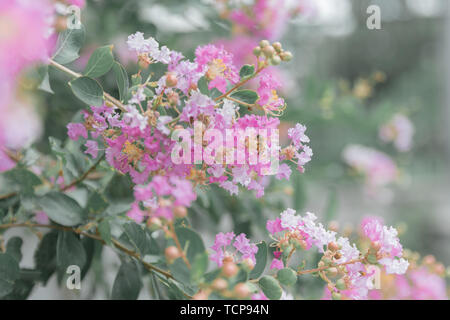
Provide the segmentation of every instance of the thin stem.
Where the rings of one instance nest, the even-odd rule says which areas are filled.
[[[224,98],[237,103],[241,105],[243,105],[249,108],[255,107],[255,104],[250,104],[239,100],[231,97],[226,96],[225,98],[224,96]]]
[[[80,183],[87,178],[87,177],[91,172],[95,170],[95,169],[98,165],[103,159],[105,154],[103,154],[92,166],[77,179],[76,179],[69,184],[60,189],[62,190],[60,191],[65,191]]]
[[[82,74],[76,72],[58,63],[51,59],[49,59],[49,64],[53,66],[63,72],[75,78],[78,78],[82,76]],[[121,110],[125,112],[126,110],[123,104],[118,100],[109,94],[105,92],[103,92],[105,99]]]
[[[329,266],[325,266],[313,269],[307,270],[301,270],[296,273],[299,275],[308,274],[318,272],[334,267],[342,266],[356,263],[361,262],[365,259],[363,258],[359,258],[361,259],[356,259],[345,262],[346,263],[337,264]]]
[[[174,222],[170,222],[169,225],[170,230],[175,243],[177,247],[180,252],[182,258],[185,263],[190,270],[191,266],[188,260],[184,251],[181,246],[181,243],[180,243],[175,231],[175,229],[173,223]]]
[[[263,67],[258,68],[254,74],[250,77],[240,82],[233,87],[225,93],[215,99],[215,101],[221,100],[222,99],[226,97],[234,91],[238,89],[240,87],[245,84],[252,79],[262,71],[265,67],[266,66],[261,66]]]
[[[12,197],[16,196],[18,193],[16,192],[12,192],[4,195],[0,195],[0,200],[5,200]]]

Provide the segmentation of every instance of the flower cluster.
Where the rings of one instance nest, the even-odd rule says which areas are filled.
[[[395,114],[387,123],[380,127],[379,132],[379,136],[382,141],[386,143],[392,142],[398,151],[403,152],[410,150],[412,145],[412,140],[414,133],[415,129],[413,124],[409,118],[402,114]]]
[[[238,69],[232,62],[232,55],[222,48],[211,45],[197,47],[195,61],[186,60],[181,53],[162,47],[152,38],[145,38],[141,32],[129,36],[128,43],[129,49],[137,53],[142,70],[134,77],[140,79],[142,73],[150,64],[158,62],[167,65],[167,73],[155,82],[150,76],[133,87],[130,97],[120,113],[107,105],[83,111],[84,123],[72,123],[67,126],[69,137],[74,140],[85,139],[86,152],[96,159],[101,149],[105,150],[106,159],[110,165],[123,174],[129,174],[136,185],[136,201],[128,215],[142,222],[142,209],[148,213],[143,216],[155,215],[159,217],[172,218],[169,212],[172,208],[163,197],[170,196],[172,205],[189,206],[194,197],[190,185],[205,185],[214,183],[234,194],[238,194],[238,184],[255,191],[258,197],[263,196],[267,178],[266,173],[272,163],[259,161],[255,163],[249,161],[254,152],[262,156],[266,146],[274,149],[279,159],[296,163],[300,172],[311,158],[313,152],[305,143],[310,140],[305,134],[306,127],[299,124],[290,132],[291,145],[281,150],[267,137],[259,136],[259,146],[252,150],[250,143],[240,144],[236,136],[223,148],[213,150],[215,158],[226,155],[227,162],[204,163],[200,166],[193,162],[176,163],[171,159],[174,152],[189,157],[197,152],[197,147],[202,147],[211,142],[202,134],[208,130],[214,130],[226,136],[228,130],[244,130],[251,129],[278,130],[279,120],[274,113],[285,106],[283,99],[277,97],[276,90],[279,84],[268,75],[262,75],[258,90],[259,96],[253,104],[230,96],[245,80],[240,79]],[[290,54],[275,45],[276,49],[264,41],[263,51],[270,47],[270,54],[263,53],[254,73],[249,77],[256,77],[260,71],[267,67],[274,56],[287,61]],[[177,142],[173,137],[180,130],[194,136],[194,142],[182,150],[175,149]],[[161,193],[153,182],[156,176],[175,186],[173,190]],[[287,163],[282,163],[276,173],[276,179],[289,179],[291,169]],[[266,115],[248,114],[241,117],[238,111],[242,106],[262,110]],[[202,91],[197,86],[201,79],[206,81],[208,92]],[[245,163],[239,162],[240,154],[245,156]],[[200,132],[200,141],[196,140],[196,131]],[[214,98],[214,90],[222,95]],[[183,181],[183,193],[178,186]],[[155,208],[165,204],[161,210]],[[232,158],[228,161],[230,153]]]
[[[223,233],[222,232],[216,235],[214,245],[210,247],[215,251],[210,257],[210,260],[215,261],[220,268],[225,263],[245,263],[252,268],[256,263],[255,256],[258,250],[256,245],[250,242],[244,233],[240,233],[237,237],[233,232]],[[233,253],[229,248],[232,244]],[[239,258],[238,253],[241,253]]]
[[[371,266],[379,264],[385,267],[385,273],[405,274],[409,262],[401,258],[402,248],[397,237],[396,229],[388,228],[380,224],[378,220],[367,220],[364,224],[365,233],[373,239],[373,244],[366,254],[362,254],[355,244],[351,244],[347,237],[338,237],[335,231],[328,230],[320,223],[316,223],[317,216],[309,212],[304,216],[300,216],[292,209],[288,209],[281,213],[279,218],[267,221],[267,229],[275,240],[273,246],[276,248],[270,269],[281,269],[286,267],[293,253],[297,250],[309,250],[314,246],[323,255],[318,265],[317,271],[323,280],[327,282],[327,289],[334,298],[365,299],[373,286],[373,277],[376,270]],[[300,275],[305,271],[299,270]]]

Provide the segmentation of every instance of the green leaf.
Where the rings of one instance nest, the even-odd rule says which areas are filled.
[[[59,231],[58,236],[56,250],[56,264],[59,270],[66,272],[67,267],[71,265],[75,265],[82,269],[86,263],[87,259],[85,250],[83,245],[79,238],[75,234],[71,232],[63,231]]]
[[[97,192],[95,192],[90,195],[88,202],[86,206],[86,209],[89,214],[93,214],[97,215],[100,214],[105,211],[108,206],[108,202],[106,201],[105,197]]]
[[[84,73],[85,76],[89,76],[95,78],[99,77],[103,75],[109,71],[113,66],[114,62],[114,58],[112,52],[113,45],[107,45],[109,46],[104,46],[96,49],[92,54],[85,68]]]
[[[280,270],[279,270],[277,274],[277,278],[280,283],[287,286],[290,286],[295,284],[297,280],[297,275],[295,271],[293,269],[289,268],[285,268]]]
[[[58,235],[58,231],[51,231],[44,236],[35,252],[34,257],[36,267],[41,273],[41,279],[45,285],[48,280],[53,273],[56,269],[56,246]]]
[[[118,87],[120,99],[123,103],[124,101],[127,96],[127,94],[129,87],[129,81],[127,72],[121,64],[117,62],[114,62],[113,66],[113,70],[115,75],[116,82]]]
[[[14,287],[15,282],[20,276],[20,270],[18,262],[10,255],[4,253],[0,253],[0,298],[5,296],[12,292]]]
[[[281,298],[282,294],[282,289],[277,280],[271,276],[263,276],[258,282],[261,289],[262,290],[266,297],[272,300],[278,300]]]
[[[22,258],[21,248],[23,243],[23,240],[19,237],[12,237],[12,238],[8,240],[6,247],[6,253],[13,257],[19,264]]]
[[[43,79],[42,78],[42,82],[39,84],[38,89],[51,94],[54,94],[54,92],[51,87],[49,79],[49,75],[48,72],[46,72]]]
[[[149,251],[150,243],[149,235],[147,234],[141,226],[132,221],[125,223],[122,227],[127,237],[130,242],[139,253],[143,256]]]
[[[87,104],[91,106],[102,106],[103,102],[103,89],[99,83],[94,79],[87,77],[80,77],[76,79],[69,82],[69,86],[70,86],[75,96],[82,101]]]
[[[75,200],[64,194],[59,192],[50,192],[38,200],[38,203],[42,209],[48,216],[51,220],[61,225],[66,226],[75,226],[79,224],[83,221],[83,210]]]
[[[202,238],[196,232],[191,229],[184,227],[175,227],[175,231],[180,242],[180,244],[184,251],[187,245],[187,249],[186,256],[192,266],[197,256],[202,254],[206,252],[206,250]]]
[[[256,262],[255,266],[251,271],[249,275],[250,279],[255,279],[259,277],[264,271],[266,266],[267,260],[267,247],[266,243],[263,241],[257,245],[258,249],[258,250],[255,256]]]
[[[259,98],[258,94],[254,91],[253,90],[243,89],[245,90],[240,90],[235,92],[231,94],[231,97],[247,104],[249,104],[253,105]]]
[[[240,70],[239,75],[242,81],[254,75],[255,69],[253,65],[249,65],[247,64],[243,66],[242,67]]]
[[[79,51],[82,46],[84,42],[85,36],[85,30],[83,26],[79,29],[67,29],[59,35],[56,47],[57,48],[52,58],[55,62],[62,64],[67,64],[75,60],[79,57]]]
[[[19,187],[23,192],[28,193],[33,193],[33,188],[41,184],[42,183],[38,176],[28,170],[20,168],[15,168],[8,171],[3,174],[5,178],[11,182]]]
[[[168,266],[171,273],[177,281],[178,281],[184,285],[191,285],[191,271],[187,266],[182,258],[178,258],[170,264]]]
[[[111,235],[111,230],[109,221],[106,219],[105,219],[101,221],[98,226],[98,231],[101,237],[105,242],[107,245],[112,246]]]
[[[206,77],[205,78],[204,76],[200,78],[197,84],[197,86],[200,92],[205,95],[209,95],[210,93],[208,87],[208,83]]]
[[[198,282],[202,277],[206,271],[208,266],[208,255],[205,251],[205,253],[197,255],[191,267],[191,280],[194,282]]]
[[[112,291],[111,298],[115,300],[136,300],[142,287],[142,285],[139,270],[135,263],[133,261],[129,262],[123,262],[116,276],[113,286]]]

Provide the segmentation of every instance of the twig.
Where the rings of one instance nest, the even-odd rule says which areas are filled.
[[[325,266],[313,269],[307,270],[301,270],[296,273],[299,275],[308,274],[318,272],[334,267],[342,266],[356,263],[361,262],[365,259],[363,258],[359,258],[361,259],[356,259],[348,261],[344,263],[327,266]]]
[[[84,180],[85,180],[88,175],[94,170],[103,159],[105,155],[104,153],[102,156],[100,156],[98,160],[85,172],[77,179],[76,179],[69,184],[60,189],[62,190],[60,191],[65,191],[80,183]]]
[[[61,71],[66,73],[75,78],[78,78],[82,76],[82,74],[76,72],[58,63],[51,59],[49,59],[49,64],[53,66]],[[126,112],[126,110],[124,106],[120,101],[113,97],[109,94],[105,92],[103,92],[105,99],[121,110],[125,112]]]

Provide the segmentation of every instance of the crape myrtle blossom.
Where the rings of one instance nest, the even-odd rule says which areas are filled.
[[[365,235],[375,242],[365,255],[345,237],[338,237],[335,231],[328,230],[320,223],[316,222],[317,218],[314,214],[309,212],[304,216],[297,215],[295,210],[287,209],[281,213],[279,217],[274,220],[268,220],[266,227],[275,242],[272,246],[276,248],[270,269],[281,269],[288,267],[289,259],[296,250],[309,250],[314,246],[323,256],[318,265],[318,272],[327,283],[327,291],[335,298],[366,299],[370,290],[374,289],[373,277],[376,271],[371,265],[379,264],[385,267],[385,273],[404,274],[408,267],[408,262],[402,258],[402,248],[398,239],[396,230],[382,225],[378,220],[367,220],[364,224]],[[339,276],[338,280],[334,281],[329,279]],[[299,274],[307,273],[299,269]]]
[[[362,221],[361,228],[364,236],[368,238],[378,249],[377,258],[379,263],[385,267],[388,274],[405,274],[409,264],[408,261],[402,258],[403,249],[398,238],[398,233],[396,228],[384,226],[379,218],[367,218]]]
[[[195,199],[192,192],[193,185],[205,185],[214,183],[234,194],[238,194],[240,186],[254,191],[257,197],[261,197],[268,182],[265,176],[272,162],[249,162],[253,155],[263,155],[265,145],[279,155],[281,160],[295,163],[301,173],[313,154],[306,144],[305,127],[299,124],[295,128],[301,128],[303,134],[292,134],[292,145],[282,149],[272,141],[272,133],[277,131],[280,123],[278,118],[269,113],[262,115],[249,114],[239,116],[239,101],[231,101],[226,94],[219,101],[196,87],[202,76],[207,82],[209,90],[217,89],[222,93],[239,84],[239,69],[233,64],[232,55],[220,47],[205,45],[197,48],[195,61],[188,61],[182,54],[160,46],[154,38],[146,38],[139,32],[129,36],[127,43],[130,50],[138,55],[141,71],[153,63],[167,64],[167,73],[157,81],[147,80],[133,89],[131,96],[120,114],[106,105],[83,111],[84,123],[72,123],[67,126],[69,138],[75,140],[84,139],[85,153],[97,158],[100,150],[104,150],[106,161],[119,172],[130,175],[137,188],[152,188],[152,181],[157,177],[166,179],[173,188],[174,193],[149,195],[145,201],[137,198],[129,215],[141,221],[142,217],[155,216],[170,219],[173,206],[168,204],[187,206]],[[195,156],[198,145],[207,146],[211,143],[206,136],[207,130],[215,130],[226,137],[229,129],[236,133],[249,128],[268,132],[258,138],[259,147],[252,149],[251,145],[241,144],[239,135],[232,137],[223,148],[213,149],[211,155],[217,160],[221,154],[226,162],[212,163],[199,167],[195,161],[173,162],[172,152],[185,157]],[[279,83],[266,74],[260,78],[259,100],[267,112],[285,103],[281,98],[275,98]],[[175,149],[179,143],[172,135],[182,129],[195,141],[187,144],[187,149]],[[282,163],[275,174],[277,179],[289,179],[292,171],[287,163]],[[257,68],[263,69],[269,65],[267,59],[262,58]],[[156,210],[147,203],[164,205],[165,210]],[[197,128],[200,133],[200,142],[196,140]],[[178,186],[184,180],[183,193]],[[154,94],[149,95],[148,90],[154,89]],[[201,161],[206,156],[201,152]],[[157,201],[147,202],[155,197]],[[244,162],[239,161],[244,154]],[[278,54],[284,54],[281,49]]]
[[[242,233],[236,236],[233,232],[224,233],[222,232],[216,235],[214,244],[210,248],[215,252],[208,257],[220,267],[225,263],[245,263],[251,267],[253,267],[256,263],[255,256],[258,250],[256,244],[251,243],[244,233]]]
[[[412,140],[414,133],[415,129],[413,124],[409,118],[402,114],[395,114],[389,122],[380,127],[379,132],[379,136],[382,141],[386,143],[392,142],[397,150],[401,152],[405,152],[410,150],[412,145]]]
[[[342,152],[342,157],[345,163],[348,165],[358,173],[362,174],[365,178],[368,187],[375,189],[384,187],[394,182],[398,175],[398,170],[396,165],[392,159],[387,155],[379,151],[360,145],[347,145]]]

